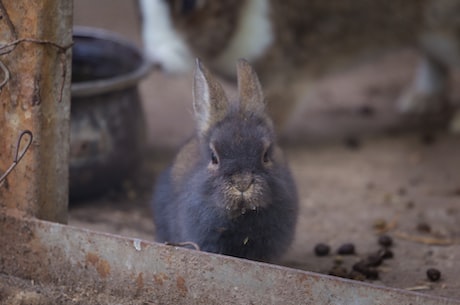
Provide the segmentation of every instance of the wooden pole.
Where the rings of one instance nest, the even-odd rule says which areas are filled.
[[[23,130],[30,130],[33,135],[33,140],[24,157],[10,173],[0,187],[0,207],[11,209],[27,216],[33,216],[41,219],[65,223],[67,219],[70,105],[71,54],[72,30],[72,0],[0,0],[0,162],[0,175],[6,171],[13,161],[18,137]],[[25,135],[19,150],[23,149],[28,139]]]

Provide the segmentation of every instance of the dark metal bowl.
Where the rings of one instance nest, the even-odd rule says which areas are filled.
[[[71,200],[87,198],[102,194],[128,177],[138,165],[142,156],[144,137],[144,121],[141,103],[138,90],[138,83],[150,70],[150,65],[138,48],[112,33],[100,29],[76,27],[73,36],[74,42],[72,60],[70,159],[69,191]]]

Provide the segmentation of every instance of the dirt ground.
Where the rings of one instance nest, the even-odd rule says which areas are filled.
[[[288,157],[298,186],[301,206],[295,242],[281,264],[310,271],[328,273],[338,264],[349,271],[354,263],[379,249],[377,238],[383,231],[394,239],[393,258],[386,260],[379,268],[379,279],[371,282],[379,284],[460,299],[460,182],[460,137],[447,134],[439,125],[397,115],[394,110],[395,100],[408,83],[418,55],[412,50],[401,50],[312,84],[311,94],[307,96],[284,132]],[[100,199],[72,204],[70,212],[70,224],[106,232],[150,240],[154,240],[154,228],[148,207],[155,176],[173,156],[173,151],[188,135],[193,125],[190,109],[191,93],[191,80],[189,76],[169,77],[156,72],[142,83],[141,90],[147,123],[149,151],[144,166],[137,177]],[[133,2],[121,0],[75,0],[75,24],[97,26],[115,31],[140,45],[138,21]],[[357,255],[339,257],[335,252],[342,243],[354,243]],[[331,254],[325,257],[317,257],[312,250],[319,242],[331,245]],[[442,274],[440,282],[429,282],[425,273],[428,268],[438,268]],[[455,91],[451,97],[454,102],[459,100],[460,89]]]

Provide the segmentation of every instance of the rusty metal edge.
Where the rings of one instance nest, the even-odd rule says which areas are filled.
[[[30,280],[36,283],[57,283],[64,286],[86,288],[94,293],[104,293],[138,302],[176,304],[398,304],[404,305],[415,304],[442,304],[447,305],[460,304],[460,300],[437,297],[414,292],[385,287],[272,265],[173,247],[137,239],[127,238],[19,216],[0,210],[0,244],[9,246],[0,246],[0,272]]]

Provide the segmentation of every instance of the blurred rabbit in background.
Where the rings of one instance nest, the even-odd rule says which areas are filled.
[[[240,58],[246,58],[256,70],[266,91],[271,115],[278,126],[284,126],[305,88],[316,78],[347,67],[363,58],[404,46],[412,46],[419,49],[422,57],[411,85],[401,96],[397,103],[397,108],[401,113],[414,114],[428,114],[446,110],[448,105],[446,95],[451,67],[460,66],[460,0],[357,0],[353,1],[333,0],[324,1],[314,0],[245,0],[223,1],[195,0],[140,0],[140,6],[143,17],[143,39],[148,56],[166,72],[180,73],[192,70],[195,56],[201,58],[212,71],[230,79],[235,79],[234,62]],[[450,124],[453,129],[460,129],[460,116]]]

